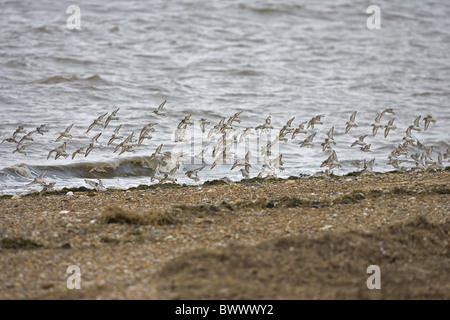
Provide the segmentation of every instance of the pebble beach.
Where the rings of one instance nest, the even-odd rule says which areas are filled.
[[[367,176],[348,175],[326,178],[253,179],[227,184],[221,181],[194,186],[163,184],[126,190],[88,191],[70,191],[63,193],[0,198],[0,299],[206,299],[211,298],[240,299],[266,299],[425,298],[449,299],[450,282],[435,274],[448,274],[449,265],[450,171],[409,173],[386,173]],[[419,271],[413,268],[408,276],[427,281],[417,282],[415,291],[400,282],[396,287],[375,292],[364,291],[344,274],[327,281],[301,277],[304,281],[290,284],[292,290],[281,291],[273,289],[282,270],[263,264],[243,270],[255,269],[257,273],[272,272],[276,275],[265,280],[265,294],[255,288],[262,280],[257,277],[240,278],[222,264],[209,261],[212,256],[225,256],[242,262],[251,261],[244,252],[272,252],[265,246],[278,241],[294,241],[289,250],[276,253],[290,259],[303,242],[333,243],[350,235],[386,237],[386,247],[392,234],[383,229],[395,226],[408,226],[419,218],[427,222],[423,230],[444,232],[436,237],[438,254],[425,250],[418,244],[426,238],[418,236],[416,241],[401,241],[392,246],[399,252],[419,250],[406,257],[389,258],[386,263],[395,271],[395,262],[404,267],[433,260],[435,268]],[[351,249],[360,242],[345,241],[339,256],[306,259],[295,267],[304,276],[301,266],[323,271],[337,262],[348,264],[362,260]],[[67,286],[67,267],[75,264],[81,269],[81,290],[70,290]],[[370,257],[363,257],[367,265],[376,264]],[[380,264],[390,253],[384,253],[379,258]],[[186,283],[202,283],[198,289]],[[228,277],[216,280],[222,272]],[[307,253],[314,255],[315,245]],[[273,262],[274,257],[266,256],[267,261]]]

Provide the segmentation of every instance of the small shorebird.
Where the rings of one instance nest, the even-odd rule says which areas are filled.
[[[207,120],[203,118],[199,120],[200,126],[202,133],[206,132],[205,131],[205,126],[206,124],[210,124],[210,121]]]
[[[284,137],[288,134],[289,134],[294,131],[294,128],[289,127],[287,124],[281,128],[278,137],[279,135],[280,140],[283,141],[287,141],[288,139]]]
[[[163,178],[159,180],[159,183],[169,182],[174,183],[178,182],[177,181],[177,179],[173,177],[168,175],[169,174],[164,174],[164,177]]]
[[[357,168],[360,169],[362,167],[361,160],[354,160],[351,164]]]
[[[91,142],[87,148],[85,153],[85,157],[87,157],[93,149],[100,149],[101,147],[101,145],[97,142]]]
[[[18,140],[17,142],[14,138],[8,138],[4,139],[1,143],[2,144],[5,142],[11,143],[15,143],[18,144]]]
[[[366,135],[361,136],[356,140],[352,143],[351,147],[355,146],[356,145],[364,146],[367,144],[364,141],[364,140],[368,135],[369,134],[364,134]]]
[[[25,130],[23,125],[19,125],[18,127],[13,134],[13,138],[14,140],[19,133],[24,133],[25,135],[26,131],[27,130]]]
[[[72,134],[71,136],[70,131],[74,125],[75,124],[72,124],[66,128],[65,131],[60,134],[60,136],[54,141],[56,142],[60,140],[65,137],[68,138],[72,138]]]
[[[105,186],[103,184],[101,179],[98,179],[98,182],[97,182],[90,180],[85,179],[84,181],[89,185],[94,188],[97,192],[104,191],[106,190]]]
[[[268,116],[266,119],[264,124],[262,125],[260,125],[256,127],[255,126],[255,130],[261,130],[261,132],[262,132],[269,129],[273,129],[273,126],[271,124],[271,116]]]
[[[307,130],[310,126],[313,130],[314,129],[314,125],[323,124],[323,121],[322,123],[321,118],[325,116],[324,114],[320,114],[322,115],[318,115],[312,118],[308,123]]]
[[[406,134],[409,135],[410,135],[412,129],[413,130],[420,132],[421,131],[419,123],[421,116],[419,116],[414,120],[414,124],[409,126],[406,131]]]
[[[84,149],[84,147],[82,147],[76,150],[76,151],[72,153],[72,161],[76,155],[79,154],[85,154]]]
[[[19,145],[26,140],[33,141],[34,141],[32,137],[30,136],[36,132],[37,131],[31,131],[25,135],[20,139],[18,143]]]
[[[261,170],[257,176],[257,178],[263,178],[264,175],[266,175],[265,178],[275,178],[276,176],[273,170],[268,163],[264,163],[262,166]]]
[[[119,120],[119,117],[117,117],[117,112],[121,109],[119,108],[118,108],[112,112],[111,115],[109,115],[105,122],[104,127],[105,128],[107,127],[110,121],[115,120]]]
[[[398,128],[393,124],[393,123],[395,119],[394,117],[393,119],[389,120],[388,124],[385,127],[384,137],[386,138],[390,131],[390,130],[394,130]]]
[[[188,178],[192,179],[197,182],[198,180],[199,182],[198,172],[202,170],[205,167],[203,166],[198,168],[197,168],[193,170],[188,171],[184,174],[189,177]]]
[[[177,129],[179,129],[183,127],[188,125],[192,125],[193,123],[190,119],[191,115],[190,114],[186,116],[185,117],[185,118],[181,120],[177,127]]]
[[[145,139],[152,139],[152,135],[149,134],[149,132],[151,132],[156,131],[152,128],[147,128],[145,127],[141,130],[138,141],[137,146],[140,146]]]
[[[243,177],[243,178],[248,179],[250,178],[250,174],[249,171],[244,168],[242,168],[238,171],[240,171]]]
[[[381,124],[380,121],[383,114],[384,113],[380,113],[375,119],[375,122],[370,125],[373,127],[372,133],[374,137],[375,136],[376,136],[378,129],[383,128],[384,128],[384,125]]]
[[[56,183],[57,182],[51,182],[51,183],[43,185],[43,187],[41,191],[39,192],[39,196],[41,196],[46,192],[52,191]]]
[[[389,113],[393,115],[395,114],[393,109],[392,108],[388,108],[381,112],[382,116],[384,113]]]
[[[47,170],[43,172],[37,177],[36,178],[35,177],[33,181],[29,183],[29,185],[34,184],[40,184],[44,186],[45,184],[46,186],[46,183],[44,179],[45,175],[47,174]]]
[[[26,155],[25,149],[31,145],[32,144],[29,144],[25,145],[21,145],[19,146],[18,144],[17,148],[11,153],[16,153],[16,152]]]
[[[425,122],[424,125],[424,130],[425,132],[428,128],[430,123],[436,123],[436,121],[431,115],[427,115],[427,116],[423,118],[424,122]]]
[[[229,124],[231,126],[233,122],[237,122],[239,123],[242,121],[239,119],[238,118],[243,111],[241,111],[236,113],[228,119],[227,124]]]
[[[238,144],[242,142],[246,136],[250,135],[254,135],[254,132],[250,131],[254,128],[252,127],[247,127],[247,128],[243,130],[239,137]]]
[[[346,122],[346,126],[345,133],[348,133],[352,127],[358,127],[356,123],[355,124],[355,119],[357,112],[358,111],[354,111],[350,117],[350,121],[348,122]]]
[[[112,142],[113,144],[114,140],[123,139],[123,136],[119,135],[119,132],[122,126],[122,124],[121,124],[115,129],[113,134],[108,142],[107,146],[109,146]]]
[[[450,148],[449,146],[443,156],[444,160],[445,159],[449,158],[450,160]]]
[[[154,159],[160,158],[162,154],[161,152],[163,145],[164,144],[160,144],[156,149],[154,153],[152,153],[151,157],[150,155],[149,161],[152,161]]]
[[[250,164],[250,159],[251,153],[252,152],[248,151],[245,156],[244,158],[237,159],[232,166],[230,170],[230,171],[234,169],[235,167],[240,166],[245,166]]]
[[[366,152],[371,152],[370,148],[371,144],[367,144],[363,146],[360,148],[361,151]]]
[[[165,116],[164,112],[163,114],[162,111],[164,106],[167,100],[164,100],[157,108],[157,109],[152,112],[156,114],[156,115]]]
[[[334,125],[329,131],[327,135],[328,136],[321,145],[322,147],[322,151],[324,151],[327,149],[331,149],[331,144],[337,145],[334,139]]]
[[[89,173],[93,173],[94,171],[97,172],[103,173],[107,173],[107,170],[102,167],[101,167],[97,165],[95,165],[89,172]]]
[[[315,145],[312,142],[313,138],[315,137],[316,133],[313,133],[304,140],[299,143],[301,148],[302,147],[311,146],[311,147]]]
[[[218,124],[214,125],[209,131],[207,136],[208,140],[212,135],[212,134],[216,134],[220,133],[220,130],[223,125],[225,121],[225,117],[222,117]]]
[[[86,132],[87,133],[95,126],[97,125],[103,128],[104,126],[104,122],[103,124],[102,119],[109,113],[105,113],[101,115],[96,119],[94,121],[88,128]]]
[[[47,128],[46,130],[46,125],[44,124],[36,128],[36,132],[42,135],[46,132],[50,131]]]
[[[306,121],[301,123],[300,123],[298,127],[293,131],[291,139],[294,139],[297,134],[301,133],[303,134],[307,134],[308,132],[305,128],[304,130],[304,125],[308,122]]]
[[[62,145],[54,149],[50,150],[49,154],[48,155],[47,159],[49,159],[53,152],[56,152],[55,160],[59,158],[61,156],[67,157],[69,155],[66,152],[66,143],[65,141]]]
[[[329,166],[329,170],[330,170],[336,167],[341,168],[342,168],[341,164],[339,163],[337,155],[335,151],[333,150],[331,155],[324,161],[322,163],[320,167]]]

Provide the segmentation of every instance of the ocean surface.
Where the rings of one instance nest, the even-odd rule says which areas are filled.
[[[374,170],[381,172],[393,170],[387,158],[403,139],[406,130],[419,115],[421,131],[412,131],[413,137],[425,146],[433,146],[433,160],[450,146],[450,2],[437,0],[415,1],[379,1],[382,29],[372,30],[367,27],[369,2],[344,0],[332,1],[255,0],[243,1],[79,1],[31,1],[0,1],[0,140],[5,140],[0,146],[0,194],[19,194],[41,190],[41,185],[29,183],[44,171],[46,183],[55,182],[55,188],[88,186],[84,180],[100,178],[106,187],[124,188],[151,183],[150,177],[157,164],[150,156],[161,143],[164,156],[160,168],[162,174],[171,170],[179,159],[183,161],[174,176],[178,183],[194,184],[227,176],[234,181],[242,179],[240,167],[230,170],[235,158],[241,158],[251,149],[251,177],[258,175],[264,162],[261,147],[276,137],[280,129],[293,117],[293,128],[321,113],[323,123],[308,129],[308,134],[301,134],[273,146],[271,159],[282,153],[284,171],[274,170],[278,177],[315,173],[324,169],[319,165],[332,154],[330,150],[322,151],[321,146],[330,128],[334,127],[335,150],[342,168],[334,168],[333,172],[340,175],[356,170],[351,161],[375,158]],[[255,131],[240,143],[230,142],[227,152],[229,159],[211,169],[213,144],[220,140],[221,134],[207,136],[212,125],[241,111],[240,122],[234,122],[230,137],[248,127],[258,127],[269,115],[274,129],[263,133]],[[131,152],[114,152],[114,148],[132,132],[136,140],[142,128],[149,123],[155,123],[151,139],[146,139]],[[384,113],[381,124],[395,117],[396,128],[384,139],[382,128],[374,137],[371,126],[377,115],[387,108],[394,108],[395,115]],[[48,132],[31,134],[24,154],[16,151],[17,143],[7,141],[20,125],[25,127],[16,140],[45,123]],[[71,30],[66,26],[71,13],[66,12],[70,3],[80,7],[80,30]],[[89,125],[100,115],[107,113],[103,121],[118,107],[117,120],[112,120],[107,127],[95,126],[86,134]],[[175,142],[175,132],[180,121],[189,114],[190,120],[183,142]],[[71,154],[78,148],[86,148],[98,133],[100,148],[93,149],[88,156]],[[349,146],[362,134],[370,134],[364,141],[371,144],[371,153]],[[55,159],[55,152],[47,159],[49,151],[65,143],[68,156]],[[184,172],[203,166],[197,182],[188,178]],[[315,131],[314,147],[300,147],[299,143]],[[355,110],[357,126],[345,134],[346,123]],[[107,146],[115,128],[121,124],[121,138]],[[425,132],[423,118],[431,114],[436,120]],[[416,163],[411,157],[402,156],[404,167],[411,168]],[[56,139],[72,123],[71,138]],[[193,157],[209,144],[204,161]],[[205,133],[201,132],[199,122],[203,118],[209,120]],[[162,116],[152,112],[166,99]],[[95,167],[103,167],[107,172],[91,171]],[[411,147],[410,154],[419,151]]]

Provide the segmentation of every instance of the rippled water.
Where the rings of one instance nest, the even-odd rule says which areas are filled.
[[[87,171],[98,163],[109,166],[109,173],[103,176],[105,186],[127,187],[149,182],[151,167],[146,161],[160,143],[164,143],[163,152],[174,151],[173,132],[180,120],[190,113],[197,127],[199,118],[207,118],[213,126],[224,116],[228,118],[238,111],[243,111],[236,129],[262,124],[270,114],[274,128],[278,130],[294,115],[294,127],[318,114],[325,114],[324,124],[314,127],[316,147],[299,149],[298,142],[306,137],[299,134],[294,141],[279,143],[286,170],[277,174],[282,177],[316,172],[330,153],[321,151],[320,145],[330,127],[335,126],[336,152],[343,166],[336,174],[352,171],[351,160],[376,158],[375,171],[392,170],[387,163],[387,157],[417,116],[431,114],[438,120],[426,131],[413,134],[422,144],[435,146],[434,152],[444,152],[450,144],[449,128],[450,76],[450,3],[436,0],[378,2],[381,9],[381,30],[369,30],[366,26],[368,2],[364,1],[180,1],[85,1],[78,4],[81,10],[81,30],[69,30],[66,26],[68,4],[60,1],[1,1],[0,26],[0,140],[9,138],[20,124],[29,132],[44,123],[50,131],[43,135],[35,134],[26,154],[12,153],[16,144],[6,142],[0,145],[0,193],[15,193],[40,188],[27,185],[40,172],[48,169],[47,182],[55,181],[57,188],[86,185],[83,180],[94,177]],[[125,136],[134,131],[137,136],[144,125],[157,120],[152,139],[137,147],[135,154],[114,154],[111,147],[95,150],[87,157],[47,159],[48,151],[66,141],[68,153],[87,145],[95,134],[102,132],[99,142],[105,146],[117,124],[123,124],[121,132]],[[394,108],[397,128],[385,140],[380,133],[365,140],[372,145],[372,154],[367,154],[349,145],[360,135],[371,132],[371,124],[378,113],[387,107]],[[199,173],[200,182],[225,176],[235,180],[242,178],[237,169],[230,171],[230,163],[210,170],[209,165]],[[98,127],[86,134],[87,127],[98,115],[119,108],[120,121],[113,121],[105,130]],[[185,167],[176,174],[179,182],[190,183],[183,172],[199,166],[188,157]],[[358,126],[344,136],[345,123],[356,109]],[[72,123],[73,138],[55,142],[60,133]],[[165,117],[155,117],[152,111],[166,98]],[[257,176],[260,164],[252,167],[251,176]]]

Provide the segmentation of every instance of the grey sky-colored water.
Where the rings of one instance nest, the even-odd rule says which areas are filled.
[[[393,169],[387,163],[388,154],[402,139],[406,129],[417,116],[430,114],[438,120],[428,130],[414,134],[424,145],[434,145],[436,152],[444,152],[449,145],[450,69],[449,59],[450,45],[450,3],[446,1],[384,1],[376,3],[381,9],[381,30],[369,30],[366,25],[368,1],[254,1],[82,1],[75,3],[56,1],[0,1],[0,140],[8,138],[20,124],[29,131],[44,123],[50,132],[35,138],[26,155],[14,153],[15,146],[6,142],[0,145],[1,192],[7,193],[28,190],[27,184],[30,180],[5,169],[24,163],[37,175],[38,168],[62,166],[48,178],[57,182],[57,187],[84,185],[83,176],[63,175],[75,164],[118,161],[123,157],[149,156],[160,143],[164,143],[164,151],[174,150],[173,132],[180,120],[190,113],[195,121],[206,117],[214,126],[223,115],[228,118],[236,112],[243,111],[238,129],[261,124],[271,114],[274,128],[279,129],[294,115],[294,126],[318,114],[325,114],[324,124],[316,127],[316,145],[313,149],[299,148],[298,142],[306,137],[300,136],[279,146],[286,168],[279,176],[286,176],[317,172],[320,164],[329,154],[320,150],[320,145],[330,127],[335,126],[336,151],[344,167],[337,174],[353,171],[350,160],[376,158],[375,169],[380,172]],[[166,98],[165,116],[159,120],[152,139],[143,143],[134,154],[116,155],[109,149],[94,150],[88,157],[47,159],[48,150],[60,145],[54,141],[69,124],[74,123],[73,138],[66,141],[69,154],[81,146],[86,146],[95,134],[102,132],[101,142],[106,144],[116,125],[123,123],[121,134],[137,133],[147,123],[155,120],[152,111]],[[372,131],[371,124],[378,113],[388,107],[394,108],[397,128],[384,139],[381,133],[367,139],[372,145],[372,154],[366,154],[349,145],[361,135]],[[230,164],[200,171],[201,181],[227,176],[235,180],[242,178],[237,170],[230,172]],[[119,107],[119,119],[105,129],[96,128],[85,134],[88,125],[102,113],[110,112]],[[133,175],[107,179],[104,185],[126,187],[149,182],[148,176]],[[67,6],[77,4],[81,10],[81,29],[77,31],[67,29]],[[345,123],[356,109],[358,127],[344,135]],[[178,177],[180,182],[190,182],[180,170]],[[252,176],[258,174],[259,166],[252,168]],[[199,165],[187,163],[188,169]]]

